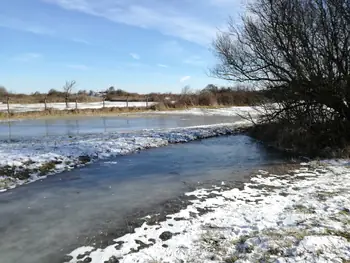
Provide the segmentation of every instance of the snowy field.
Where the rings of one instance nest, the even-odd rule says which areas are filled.
[[[65,170],[70,170],[90,162],[115,156],[128,154],[134,152],[144,149],[164,146],[173,143],[182,143],[204,138],[234,133],[238,128],[249,124],[246,122],[237,122],[233,124],[223,124],[161,130],[144,130],[139,132],[123,133],[88,134],[84,135],[65,136],[45,137],[22,139],[10,142],[6,141],[0,141],[0,191],[4,191],[15,186],[35,181],[43,178],[48,174],[52,174],[61,172]]]
[[[207,116],[235,116],[240,115],[247,116],[249,113],[252,117],[256,117],[259,113],[258,109],[259,110],[263,110],[259,107],[253,108],[254,107],[246,106],[233,106],[235,107],[217,108],[212,109],[208,108],[193,108],[185,110],[163,111],[157,111],[153,113],[160,114],[169,114],[186,115]]]
[[[350,175],[349,162],[331,162],[302,164],[301,168],[284,175],[275,175],[262,171],[241,189],[224,190],[223,186],[215,186],[211,189],[199,189],[186,195],[198,197],[188,207],[173,215],[169,215],[167,220],[154,225],[147,225],[147,217],[144,224],[134,232],[116,239],[114,244],[102,249],[90,246],[78,248],[67,257],[67,262],[73,263],[82,262],[100,263],[104,262],[113,263],[163,263],[167,262],[182,263],[195,263],[218,262],[236,263],[273,262],[284,263],[329,262],[348,263],[350,258]],[[201,214],[204,209],[208,213]]]
[[[36,104],[10,104],[10,112],[21,112],[40,111],[44,111],[45,107],[44,103]],[[98,109],[103,108],[103,102],[93,102],[89,103],[78,103],[78,109]],[[105,108],[117,107],[122,108],[127,106],[127,102],[113,102],[105,101]],[[58,110],[66,110],[66,103],[48,103],[46,107]],[[129,102],[128,105],[130,107],[147,107],[147,102]],[[0,104],[0,112],[7,112],[7,104]],[[76,107],[75,103],[69,103],[69,109],[75,109]],[[148,102],[148,106],[155,105],[155,102]]]

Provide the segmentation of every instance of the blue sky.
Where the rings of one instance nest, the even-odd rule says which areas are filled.
[[[111,86],[134,92],[179,92],[185,84],[194,89],[204,88],[208,83],[228,84],[207,76],[208,69],[215,64],[215,59],[210,48],[218,28],[225,29],[229,14],[237,19],[243,8],[243,0],[1,0],[0,5],[0,27],[1,41],[0,58],[2,62],[0,66],[0,83],[10,91],[30,93],[36,91],[45,92],[52,88],[60,89],[66,80],[76,80],[78,85],[75,89],[102,90]]]

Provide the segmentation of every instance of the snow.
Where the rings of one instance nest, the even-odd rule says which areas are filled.
[[[273,175],[263,170],[246,185],[243,190],[236,189],[226,190],[217,185],[212,189],[199,189],[186,195],[197,196],[188,207],[175,214],[168,216],[167,220],[151,226],[146,222],[132,233],[123,236],[114,240],[116,243],[103,249],[99,248],[79,248],[71,253],[70,263],[83,262],[101,263],[102,262],[138,263],[160,262],[202,262],[234,262],[238,263],[249,262],[282,262],[286,263],[299,262],[348,262],[350,258],[350,169],[343,161],[318,163],[314,162],[303,165],[300,169],[291,171],[284,175]],[[159,236],[166,231],[173,233],[172,237],[166,241]],[[201,209],[211,209],[208,213],[198,216]],[[215,193],[216,197],[208,196]]]
[[[246,116],[247,114],[251,114],[252,116],[256,116],[259,114],[259,110],[263,110],[259,107],[241,106],[233,106],[235,107],[219,108],[212,108],[214,109],[206,108],[193,108],[184,110],[162,111],[157,111],[153,113],[158,114],[169,114],[186,115],[207,116],[234,116],[241,115]]]
[[[42,111],[46,108],[44,103],[38,103],[34,104],[10,104],[10,112],[23,112],[38,111]],[[92,102],[88,103],[78,103],[78,109],[98,109],[103,108],[103,102]],[[127,106],[127,102],[115,102],[105,101],[105,108],[117,107],[122,108]],[[47,107],[58,110],[66,110],[66,103],[47,103]],[[128,105],[130,107],[146,107],[147,103],[145,102],[129,102]],[[7,104],[0,104],[0,112],[7,112]],[[75,103],[69,103],[69,109],[75,109],[76,107]],[[156,102],[148,102],[148,106],[154,105]]]
[[[65,135],[52,137],[28,138],[14,141],[0,141],[0,192],[15,186],[35,181],[44,178],[49,169],[49,174],[57,173],[67,170],[74,169],[75,167],[101,159],[106,159],[115,156],[128,154],[139,150],[163,146],[174,143],[182,143],[204,138],[233,133],[237,128],[249,124],[246,122],[237,122],[233,124],[221,124],[162,130],[144,130],[136,132],[124,133],[113,133],[91,134],[69,136]],[[29,174],[29,178],[19,177],[24,173]],[[15,173],[19,179],[12,178],[15,176],[7,176]]]

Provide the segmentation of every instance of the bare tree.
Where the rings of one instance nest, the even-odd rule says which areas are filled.
[[[256,84],[262,88],[266,88],[268,96],[278,105],[269,112],[262,121],[281,121],[311,126],[315,123],[332,121],[336,120],[340,123],[350,123],[350,0],[257,0],[249,6],[249,15],[243,18],[243,27],[236,28],[233,21],[229,22],[228,31],[220,33],[214,43],[214,49],[219,61],[216,67],[212,70],[212,74],[220,79]]]
[[[116,89],[112,86],[108,88],[106,92],[110,94],[114,94],[116,90],[114,90]]]
[[[66,108],[70,107],[69,106],[68,104],[69,98],[72,92],[75,85],[76,85],[76,81],[72,80],[74,81],[66,81],[65,85],[63,86],[63,90],[65,94],[65,98]]]
[[[189,95],[193,93],[193,91],[192,91],[190,86],[188,85],[187,85],[183,87],[181,93],[183,95]]]
[[[194,100],[195,94],[189,85],[187,85],[182,88],[181,95],[177,102],[179,105],[187,107],[188,106],[192,106],[196,104]]]

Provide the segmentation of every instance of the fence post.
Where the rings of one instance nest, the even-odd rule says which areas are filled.
[[[66,109],[70,108],[69,107],[68,100],[68,95],[66,95],[65,99]]]
[[[105,108],[105,102],[106,98],[104,96],[103,98],[103,108]]]
[[[78,107],[78,100],[76,96],[75,101],[75,108],[77,111]]]
[[[146,108],[148,108],[148,97],[146,97]]]
[[[44,100],[45,107],[45,111],[47,111],[47,97],[45,97]]]
[[[129,98],[127,97],[126,104],[127,110],[129,107]]]
[[[7,96],[7,111],[10,116],[10,107],[9,102],[10,98],[11,97]]]

